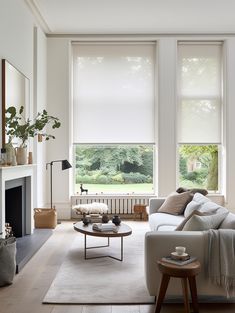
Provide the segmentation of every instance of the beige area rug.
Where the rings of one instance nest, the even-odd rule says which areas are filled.
[[[126,222],[133,230],[132,236],[124,237],[124,259],[122,262],[109,258],[103,258],[84,260],[84,235],[78,233],[65,259],[45,297],[42,303],[73,304],[141,304],[154,303],[154,297],[150,297],[145,284],[144,265],[144,238],[145,232],[149,230],[147,223],[141,222]],[[120,238],[110,238],[110,247],[88,250],[88,256],[97,256],[107,254],[120,257]],[[102,245],[107,244],[107,238],[99,238],[87,236],[87,246]]]

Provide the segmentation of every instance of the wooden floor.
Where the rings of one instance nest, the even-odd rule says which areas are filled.
[[[62,224],[58,225],[52,236],[49,239],[25,266],[19,274],[15,277],[14,282],[11,286],[0,288],[0,313],[154,313],[154,305],[54,305],[42,304],[42,301],[62,262],[74,238],[80,234],[74,231],[72,222],[62,222]],[[200,313],[220,313],[235,312],[235,304],[199,304]],[[161,313],[177,313],[184,312],[183,304],[164,304]],[[115,289],[114,294],[115,297]]]

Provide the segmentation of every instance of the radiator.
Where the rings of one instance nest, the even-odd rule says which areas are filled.
[[[152,195],[103,195],[101,194],[97,195],[75,195],[71,197],[72,205],[72,206],[82,204],[86,204],[94,202],[104,203],[108,206],[110,215],[111,214],[132,214],[134,213],[133,209],[135,204],[144,204],[148,205],[149,199],[154,196]],[[72,217],[76,217],[75,211],[74,213],[72,209]]]

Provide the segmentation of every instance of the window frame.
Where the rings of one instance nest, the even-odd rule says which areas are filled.
[[[218,149],[218,191],[207,190],[211,194],[221,194],[223,189],[222,184],[223,177],[222,173],[223,163],[223,139],[224,131],[223,127],[224,117],[224,113],[225,107],[223,95],[224,81],[224,59],[223,55],[224,51],[224,41],[191,41],[193,40],[186,41],[178,40],[177,43],[177,62],[176,66],[177,68],[176,74],[177,72],[177,101],[176,106],[177,104],[176,117],[177,123],[176,130],[177,134],[176,139],[177,137],[176,148],[176,188],[180,187],[180,178],[179,180],[180,175],[179,166],[180,156],[179,149],[180,151],[180,146],[185,145],[196,145],[200,146],[207,145],[217,145]],[[192,98],[192,96],[183,96],[180,90],[180,84],[181,78],[180,80],[181,69],[179,65],[178,49],[179,45],[189,45],[187,44],[199,45],[203,45],[216,44],[221,45],[221,55],[220,64],[221,68],[220,75],[221,73],[220,82],[220,93],[219,97],[206,95],[199,96]],[[184,99],[189,100],[195,100],[199,99],[203,100],[202,96],[206,99],[215,100],[220,100],[220,142],[216,143],[212,143],[210,142],[206,143],[198,142],[197,143],[193,142],[180,142],[178,134],[179,130],[179,111],[182,107],[181,104]]]

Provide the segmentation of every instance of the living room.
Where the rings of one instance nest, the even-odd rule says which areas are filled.
[[[75,193],[74,179],[75,171],[75,144],[151,144],[154,151],[152,192],[145,194],[147,200],[152,196],[165,197],[180,186],[179,179],[179,144],[217,145],[219,153],[217,189],[210,192],[210,196],[220,202],[231,211],[235,210],[235,194],[232,189],[235,177],[234,113],[235,90],[233,84],[235,77],[235,27],[233,15],[234,5],[227,1],[221,3],[217,1],[190,3],[183,1],[179,4],[162,1],[143,2],[121,1],[114,3],[104,0],[98,4],[86,1],[0,0],[0,56],[9,62],[29,79],[29,113],[31,117],[45,109],[52,115],[59,118],[61,125],[58,129],[53,130],[54,140],[39,142],[35,139],[29,142],[28,151],[32,151],[34,167],[33,172],[33,208],[50,207],[50,172],[45,165],[53,160],[68,160],[73,168],[62,172],[60,163],[53,164],[53,204],[56,208],[58,219],[65,222],[57,226],[58,233],[47,242],[27,265],[17,276],[17,282],[10,286],[0,290],[1,305],[0,312],[26,312],[34,310],[38,312],[142,312],[154,312],[154,305],[99,305],[95,306],[42,304],[43,299],[67,253],[74,234],[71,219],[71,202],[79,195]],[[108,45],[106,51],[116,45],[115,53],[124,53],[127,58],[134,49],[139,49],[144,57],[151,59],[151,85],[148,90],[154,98],[149,100],[149,107],[145,111],[137,105],[133,115],[133,106],[128,107],[122,106],[110,113],[107,104],[98,112],[92,109],[79,111],[78,115],[74,114],[72,69],[73,57],[78,46],[88,58],[93,54],[88,48],[96,46],[100,50],[104,44]],[[212,119],[212,113],[206,121],[207,128],[200,124],[196,133],[200,138],[195,140],[177,134],[189,133],[188,128],[182,129],[180,121],[185,121],[178,111],[179,88],[177,62],[180,48],[196,44],[200,45],[205,53],[205,47],[212,46],[217,49],[222,70],[219,77],[222,88],[214,92],[211,98],[220,100],[217,109],[217,119]],[[233,304],[202,304],[202,311],[230,312],[235,309]],[[182,310],[182,304],[169,304],[163,307],[163,312],[177,312]],[[82,136],[75,140],[75,124],[79,125],[78,130]],[[124,46],[131,50],[118,50]],[[200,123],[200,117],[195,124]],[[117,91],[114,98],[119,96]],[[83,96],[87,94],[85,88]],[[98,197],[105,196],[99,193]],[[135,65],[136,72],[139,67]]]

